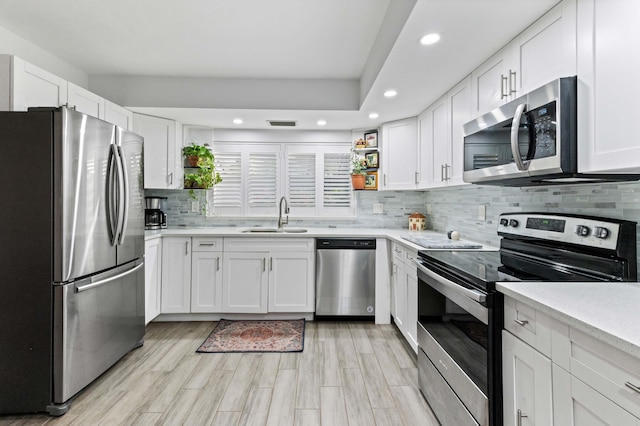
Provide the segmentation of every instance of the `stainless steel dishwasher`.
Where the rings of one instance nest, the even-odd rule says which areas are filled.
[[[329,239],[317,238],[316,244],[316,316],[373,316],[375,303],[375,255],[376,239],[336,238]]]

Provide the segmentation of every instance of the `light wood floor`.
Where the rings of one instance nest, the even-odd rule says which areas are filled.
[[[150,425],[155,424],[228,425],[438,425],[437,421],[418,391],[415,359],[395,326],[356,322],[306,322],[304,351],[300,353],[260,353],[201,354],[194,352],[214,327],[215,322],[185,322],[181,323],[151,323],[147,328],[144,346],[131,352],[79,395],[67,414],[56,419],[43,415],[0,416],[0,425]]]

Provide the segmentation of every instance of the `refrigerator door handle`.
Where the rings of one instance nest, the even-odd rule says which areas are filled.
[[[123,179],[122,192],[122,198],[123,202],[121,202],[122,216],[123,220],[119,232],[120,236],[119,237],[118,244],[122,245],[125,239],[127,223],[128,223],[130,190],[129,183],[128,175],[126,167],[126,159],[122,148],[118,145],[117,150],[119,155],[119,159],[121,167]]]
[[[106,194],[107,212],[107,223],[111,245],[115,245],[117,238],[117,219],[116,209],[117,201],[115,197],[114,187],[116,178],[114,168],[117,154],[115,145],[110,145],[110,150],[108,159],[106,184],[107,184]]]
[[[112,148],[116,157],[115,162],[117,172],[116,176],[117,188],[117,192],[114,193],[114,196],[117,200],[116,211],[117,217],[117,221],[115,229],[115,235],[112,244],[114,245],[118,244],[124,223],[124,212],[123,206],[125,189],[124,188],[125,182],[123,166],[120,157],[119,148],[113,143]]]
[[[144,262],[141,261],[140,263],[125,271],[126,272],[117,273],[114,275],[109,276],[105,278],[101,278],[102,274],[96,276],[80,282],[88,282],[85,284],[75,284],[75,292],[77,293],[92,289],[108,283],[122,278],[133,273],[138,270],[144,266]]]

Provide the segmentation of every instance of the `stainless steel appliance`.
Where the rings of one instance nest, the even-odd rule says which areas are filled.
[[[0,413],[18,413],[46,411],[52,415],[62,415],[67,411],[74,396],[132,349],[142,344],[144,335],[144,215],[142,173],[142,137],[103,121],[63,107],[59,108],[30,108],[28,112],[0,112],[0,189],[4,206],[0,211],[0,273],[3,291],[0,304]]]
[[[636,223],[622,220],[573,215],[538,213],[501,214],[498,229],[501,239],[499,251],[420,251],[418,258],[418,365],[420,389],[441,423],[448,425],[502,425],[501,332],[503,325],[503,296],[495,290],[495,283],[503,281],[521,282],[525,286],[527,281],[605,281],[616,282],[637,280],[636,236]]]
[[[348,238],[322,239],[318,238],[316,244],[316,316],[375,316],[375,259],[376,239],[358,239]]]
[[[167,229],[167,216],[165,212],[161,210],[161,201],[167,199],[167,197],[151,196],[147,196],[145,199],[145,229],[150,230]]]
[[[510,186],[523,186],[546,184],[586,183],[640,179],[640,175],[626,174],[603,174],[579,173],[577,155],[578,146],[577,121],[577,77],[568,77],[555,80],[546,85],[508,103],[464,125],[464,167],[463,178],[464,182]]]

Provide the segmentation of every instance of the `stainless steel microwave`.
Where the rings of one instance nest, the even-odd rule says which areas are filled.
[[[577,77],[573,76],[555,80],[465,124],[463,129],[464,141],[464,164],[463,181],[472,183],[511,186],[522,186],[554,184],[588,183],[640,179],[640,175],[606,174],[582,174],[578,172],[577,155],[578,146],[577,119]]]

